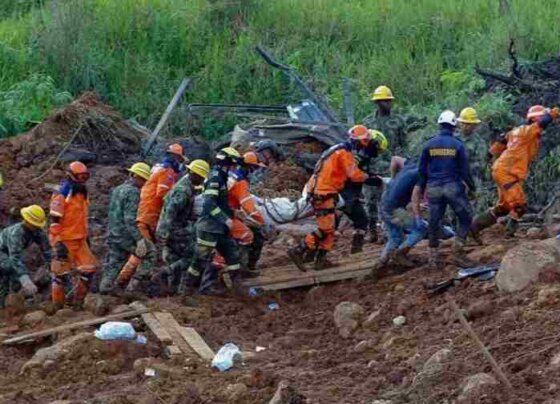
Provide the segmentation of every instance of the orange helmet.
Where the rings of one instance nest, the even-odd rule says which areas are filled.
[[[546,108],[544,106],[540,105],[535,105],[531,107],[530,107],[528,111],[526,116],[527,120],[531,121],[535,119],[535,118],[539,118],[543,116],[550,111]]]
[[[171,154],[177,155],[184,158],[184,152],[183,147],[179,144],[172,144],[168,147],[167,152]]]
[[[68,172],[71,178],[76,182],[84,182],[88,180],[90,175],[88,169],[86,165],[79,161],[75,161],[70,164],[68,168]]]
[[[350,128],[348,132],[350,139],[355,140],[369,140],[369,132],[367,128],[363,125],[356,125],[351,128]]]
[[[243,155],[243,162],[245,165],[262,167],[266,167],[267,166],[263,163],[259,162],[257,154],[254,152],[248,152]]]

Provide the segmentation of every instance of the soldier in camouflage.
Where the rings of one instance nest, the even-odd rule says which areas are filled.
[[[471,173],[472,177],[480,182],[483,177],[487,160],[488,162],[487,155],[488,145],[476,131],[482,121],[478,117],[475,109],[471,107],[467,107],[462,110],[458,119],[461,138],[468,156],[471,169]]]
[[[140,190],[146,182],[150,175],[150,167],[144,163],[137,163],[128,169],[130,176],[124,183],[114,189],[111,194],[109,209],[108,238],[108,245],[109,249],[105,261],[103,275],[100,284],[99,290],[101,295],[105,295],[109,293],[113,290],[115,281],[121,269],[126,262],[130,255],[134,254],[137,243],[142,237],[139,231],[136,223],[137,211],[140,198]],[[98,305],[102,305],[104,300],[100,297],[98,301]],[[127,285],[119,285],[123,287]]]
[[[4,307],[6,296],[21,286],[26,295],[33,295],[37,293],[37,287],[31,280],[26,266],[23,259],[24,250],[34,243],[38,245],[42,252],[45,261],[49,266],[52,256],[48,238],[42,229],[46,224],[46,216],[44,211],[39,205],[33,205],[23,208],[20,212],[23,220],[4,229],[0,233],[0,306]]]
[[[172,294],[176,293],[182,274],[186,272],[193,256],[196,243],[196,234],[194,226],[196,219],[199,215],[195,206],[196,197],[203,189],[202,185],[207,178],[210,169],[208,163],[203,160],[194,160],[187,167],[189,172],[179,180],[165,198],[156,233],[158,241],[163,247],[162,252],[163,259],[167,266],[167,270],[164,274],[169,288],[168,292]]]

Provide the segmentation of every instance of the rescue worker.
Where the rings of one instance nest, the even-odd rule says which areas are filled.
[[[264,164],[267,167],[276,162],[285,161],[285,156],[280,148],[277,143],[272,140],[268,139],[264,139],[256,143],[255,148],[255,152],[258,158],[259,162]]]
[[[46,215],[43,209],[37,205],[31,205],[20,210],[20,214],[22,219],[19,223],[14,224],[0,231],[0,307],[4,308],[6,296],[16,288],[13,287],[19,284],[26,295],[35,295],[37,292],[37,288],[30,278],[28,270],[24,262],[23,257],[24,250],[34,243],[38,245],[42,252],[43,258],[48,265],[51,261],[51,251],[48,239],[43,230],[46,225]]]
[[[478,117],[477,112],[473,107],[466,107],[461,110],[459,117],[457,117],[459,132],[469,159],[471,173],[473,176],[473,180],[476,178],[482,178],[486,160],[487,162],[487,145],[486,143],[477,132],[477,130],[481,123],[481,121]]]
[[[210,267],[214,249],[225,259],[227,276],[224,278],[232,281],[232,286],[236,286],[240,267],[239,253],[237,245],[231,236],[231,232],[233,224],[233,213],[228,203],[228,179],[229,171],[234,169],[239,164],[241,157],[235,148],[225,147],[218,152],[213,166],[203,192],[203,203],[202,214],[195,226],[196,230],[197,242],[194,255],[190,265],[181,282],[180,293],[190,295],[195,293],[201,282],[201,278]]]
[[[408,160],[388,185],[382,197],[380,216],[389,237],[376,267],[382,267],[392,260],[397,264],[408,266],[410,263],[406,257],[409,251],[424,238],[427,232],[427,227],[421,215],[420,205],[422,198],[422,191],[418,183],[419,178],[418,165],[414,161]],[[406,209],[410,202],[413,215],[411,220]],[[404,232],[409,233],[406,237]]]
[[[173,144],[168,147],[162,164],[154,168],[150,177],[146,183],[142,188],[140,196],[140,201],[138,206],[137,223],[139,231],[142,237],[137,243],[135,251],[135,255],[142,260],[139,267],[128,284],[126,291],[129,294],[135,294],[139,290],[141,282],[148,278],[152,269],[156,263],[157,255],[155,234],[163,203],[164,198],[176,182],[183,169],[183,164],[185,160],[183,148],[180,144]]]
[[[197,195],[201,193],[204,181],[208,178],[210,168],[208,163],[203,160],[194,160],[187,167],[188,173],[178,181],[165,198],[161,215],[158,224],[156,233],[158,241],[163,248],[162,253],[163,260],[167,266],[167,270],[164,274],[169,293],[174,294],[181,281],[181,277],[187,270],[194,252],[196,241],[194,225],[196,220],[195,202]]]
[[[245,277],[255,277],[259,275],[255,268],[257,264],[264,245],[264,237],[261,236],[261,232],[264,227],[265,223],[264,217],[257,207],[253,197],[250,192],[249,176],[251,172],[260,168],[266,168],[266,164],[259,162],[256,152],[248,152],[243,155],[243,161],[237,169],[230,171],[228,181],[228,201],[229,207],[234,213],[233,221],[231,231],[231,236],[237,241],[239,245],[241,268],[240,276]],[[255,233],[258,233],[258,242],[255,246]]]
[[[140,198],[140,191],[150,177],[150,166],[142,161],[134,164],[128,169],[129,177],[125,182],[114,189],[111,194],[109,207],[108,234],[107,240],[108,246],[108,252],[105,259],[104,269],[99,288],[100,295],[107,295],[117,286],[117,290],[126,286],[126,282],[117,278],[121,269],[130,257],[134,255],[137,243],[142,238],[136,222],[138,206]],[[98,303],[102,305],[103,300],[100,296]],[[114,284],[117,279],[118,286]],[[138,262],[139,258],[135,257]]]
[[[73,305],[74,309],[78,310],[82,309],[84,300],[88,292],[96,271],[97,260],[91,251],[88,241],[88,215],[89,209],[88,190],[86,184],[90,175],[86,165],[76,160],[70,164],[67,171],[68,178],[61,183],[58,191],[51,196],[50,209],[51,224],[49,228],[49,240],[53,249],[54,256],[51,264],[52,280],[51,296],[52,294],[53,309],[58,310],[64,306],[66,299],[66,291],[74,290]],[[77,270],[78,276],[75,286],[72,288],[72,277],[70,272],[73,267]]]
[[[431,138],[424,144],[419,164],[419,184],[422,190],[426,191],[429,207],[429,223],[428,227],[430,252],[429,266],[434,269],[438,267],[438,250],[441,221],[449,204],[458,218],[458,227],[454,243],[454,252],[457,263],[467,262],[464,248],[472,217],[472,210],[465,186],[468,188],[469,193],[474,193],[476,189],[471,177],[467,155],[462,142],[453,136],[457,124],[456,115],[451,111],[447,110],[442,112],[438,119],[440,131],[437,135]]]
[[[492,168],[492,177],[498,187],[498,201],[495,207],[482,214],[476,216],[471,228],[471,235],[480,242],[479,234],[482,230],[495,224],[498,217],[509,215],[505,233],[509,237],[514,237],[519,220],[526,210],[528,200],[522,187],[528,176],[530,165],[538,155],[541,134],[550,124],[558,118],[560,110],[556,107],[551,110],[540,105],[535,105],[529,109],[526,117],[527,123],[510,131],[501,137],[491,145],[490,152],[495,159]]]
[[[364,184],[352,182],[348,182],[340,194],[344,200],[344,213],[351,219],[354,229],[350,253],[355,254],[363,251],[365,237],[368,227],[368,217],[365,210],[362,194]],[[375,176],[373,169],[373,164],[375,159],[388,148],[388,142],[384,135],[380,132],[375,130],[369,130],[370,142],[364,146],[360,143],[355,143],[354,157],[359,169],[371,176]],[[378,187],[383,187],[380,180]],[[361,127],[356,125],[353,129],[359,128]]]
[[[417,124],[418,120],[415,118],[407,118],[393,113],[393,101],[395,98],[390,88],[383,84],[375,89],[371,96],[371,100],[375,106],[375,112],[364,119],[363,122],[366,127],[379,131],[386,136],[391,145],[391,153],[384,158],[377,159],[373,168],[378,174],[388,172],[390,161],[390,155],[406,156],[407,148],[407,133],[417,129],[421,126]],[[369,242],[378,242],[378,234],[377,225],[379,213],[378,207],[381,195],[383,191],[382,187],[374,187],[365,185],[363,190],[365,199],[365,204],[366,210],[369,220],[368,226],[369,230]]]
[[[307,235],[303,243],[289,250],[288,254],[290,258],[300,270],[306,271],[305,263],[315,260],[315,270],[322,270],[328,266],[327,253],[333,249],[335,238],[335,208],[337,199],[347,182],[360,183],[368,182],[373,185],[382,181],[379,177],[368,178],[367,174],[360,170],[356,163],[354,154],[359,143],[362,147],[367,147],[372,141],[371,135],[366,127],[362,125],[358,125],[350,129],[348,141],[331,147],[322,154],[316,165],[314,173],[306,186],[306,191],[313,208],[318,227],[316,231]]]

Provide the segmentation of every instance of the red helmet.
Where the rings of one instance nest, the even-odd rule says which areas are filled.
[[[548,108],[543,107],[545,106],[539,105],[535,105],[531,107],[530,107],[528,111],[526,116],[527,120],[531,121],[537,118],[539,118],[543,116],[549,112]]]
[[[355,140],[369,140],[369,133],[368,128],[363,125],[356,125],[351,128],[350,128],[348,132],[350,139]]]
[[[89,173],[88,169],[86,165],[79,161],[75,161],[70,164],[68,168],[68,172],[71,178],[76,182],[86,182],[89,178]]]

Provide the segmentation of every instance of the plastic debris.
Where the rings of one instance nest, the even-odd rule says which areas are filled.
[[[280,310],[278,309],[280,308],[278,303],[274,302],[268,305],[268,309],[272,311]]]
[[[400,327],[406,324],[406,319],[403,315],[396,317],[393,319],[393,323],[396,327]]]
[[[214,357],[212,361],[212,367],[217,367],[221,372],[228,370],[233,367],[234,361],[236,359],[241,359],[242,355],[240,349],[234,343],[228,343],[223,346],[219,350]]]
[[[259,294],[259,293],[258,289],[254,287],[250,287],[248,292],[249,296],[254,297],[258,296]]]
[[[95,337],[101,340],[132,340],[136,338],[136,332],[130,323],[122,322],[107,322],[102,325],[99,329],[95,331]]]
[[[157,374],[156,373],[155,369],[151,368],[145,368],[144,375],[149,377],[153,377]]]
[[[258,345],[255,349],[256,352],[260,352],[266,350],[266,347],[259,346]]]

